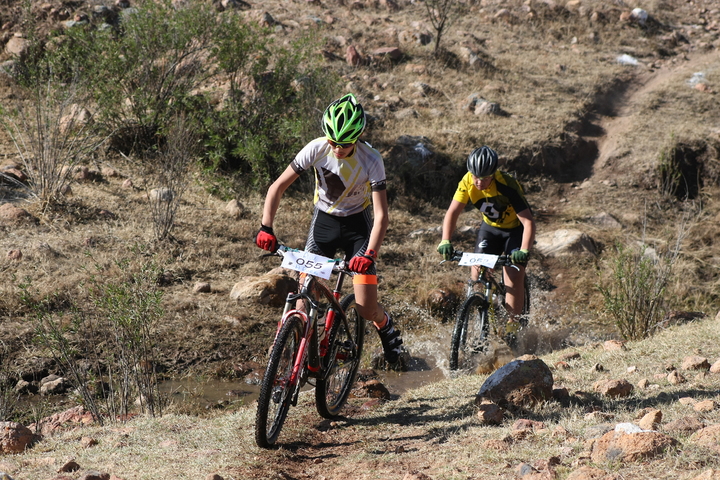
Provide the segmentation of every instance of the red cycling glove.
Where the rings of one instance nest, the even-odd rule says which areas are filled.
[[[257,246],[263,249],[274,253],[278,247],[278,242],[273,230],[272,227],[267,227],[261,224],[261,227],[254,239]]]
[[[377,257],[377,253],[373,249],[367,250],[365,254],[361,256],[356,256],[351,259],[349,263],[349,269],[354,272],[364,274],[373,266]]]

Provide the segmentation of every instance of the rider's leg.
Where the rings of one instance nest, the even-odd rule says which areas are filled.
[[[358,313],[364,318],[373,322],[377,330],[382,342],[385,359],[388,363],[393,364],[398,361],[401,350],[402,340],[399,330],[395,329],[392,319],[390,316],[378,302],[377,297],[377,279],[376,275],[355,275],[353,278],[355,296]]]
[[[367,320],[372,321],[378,329],[384,327],[387,321],[383,307],[378,302],[377,284],[362,284],[354,282],[355,299],[358,311],[361,316]],[[359,274],[355,277],[361,277]],[[364,277],[371,277],[369,276],[361,276]]]
[[[506,310],[515,318],[522,314],[524,299],[524,285],[525,267],[518,265],[517,268],[513,267],[504,267],[504,277],[506,292]]]

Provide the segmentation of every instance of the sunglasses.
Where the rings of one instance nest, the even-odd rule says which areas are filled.
[[[337,143],[333,141],[329,140],[328,139],[328,144],[333,148],[338,148],[343,149],[354,146],[356,144],[354,143]]]

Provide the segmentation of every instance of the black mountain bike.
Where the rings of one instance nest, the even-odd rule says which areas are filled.
[[[301,277],[300,293],[290,293],[272,345],[258,400],[255,427],[255,441],[260,448],[270,448],[276,443],[290,407],[296,405],[302,387],[307,383],[315,386],[315,398],[317,411],[323,418],[335,418],[347,400],[355,380],[363,347],[365,331],[365,320],[357,312],[354,293],[339,300],[344,278],[351,275],[344,261],[335,261],[331,271],[338,275],[335,288],[332,292],[320,279],[307,272],[324,266],[320,263],[295,257],[296,265],[303,264],[305,275]],[[283,256],[290,252],[302,252],[281,246],[276,253],[267,255]],[[304,301],[304,310],[296,309],[297,300]]]
[[[485,351],[488,346],[488,338],[491,332],[497,336],[501,328],[507,321],[508,315],[504,307],[506,293],[503,278],[502,267],[507,266],[517,268],[512,262],[509,255],[497,256],[497,261],[492,269],[485,266],[480,266],[481,270],[478,281],[468,280],[466,298],[458,312],[452,336],[449,366],[451,370],[466,369],[472,366],[472,357]],[[528,278],[525,274],[524,281],[525,292],[522,315],[519,319],[521,328],[526,327],[528,321],[527,316],[530,310],[530,294]],[[455,251],[450,261],[458,261],[462,258],[463,252]],[[514,334],[505,339],[512,346],[516,338]],[[496,279],[494,269],[501,267],[499,281]],[[479,283],[482,287],[479,292],[475,289]]]

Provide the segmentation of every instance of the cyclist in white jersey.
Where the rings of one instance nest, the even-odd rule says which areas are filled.
[[[314,140],[304,147],[277,180],[269,187],[265,201],[261,226],[255,238],[256,245],[266,250],[274,251],[278,244],[272,226],[283,193],[305,170],[313,169],[316,185],[314,197],[315,209],[306,246],[306,251],[332,258],[339,248],[350,259],[349,268],[354,272],[353,281],[358,313],[374,323],[382,341],[386,361],[391,364],[398,362],[402,341],[399,330],[395,329],[391,317],[378,302],[376,262],[378,252],[388,227],[388,209],[384,165],[381,155],[367,143],[358,141],[366,125],[364,110],[353,94],[347,94],[329,105],[324,113],[322,126],[325,136]]]

